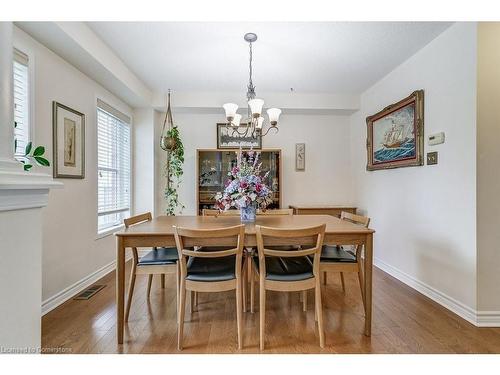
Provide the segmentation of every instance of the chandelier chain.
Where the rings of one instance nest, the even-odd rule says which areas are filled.
[[[249,42],[249,81],[247,95],[247,100],[249,100],[254,99],[256,95],[255,91],[255,87],[254,87],[252,78],[253,72],[252,61],[253,63],[253,57],[252,42]]]

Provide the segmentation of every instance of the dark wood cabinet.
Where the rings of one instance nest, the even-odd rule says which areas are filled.
[[[237,157],[238,149],[197,149],[196,172],[196,194],[198,213],[200,215],[203,208],[213,208],[215,201],[214,197],[216,193],[222,191],[228,178],[228,173],[233,167],[237,165]],[[281,185],[282,181],[281,174],[281,149],[264,149],[262,150],[256,150],[260,155],[263,173],[269,172],[265,182],[268,187],[273,191],[273,204],[268,208],[281,208]]]

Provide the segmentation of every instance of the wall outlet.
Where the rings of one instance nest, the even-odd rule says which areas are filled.
[[[427,155],[427,165],[434,165],[438,164],[438,152],[436,151],[432,152],[428,152]]]

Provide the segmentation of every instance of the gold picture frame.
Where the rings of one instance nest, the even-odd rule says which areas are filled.
[[[243,149],[253,149],[258,150],[262,149],[262,141],[261,130],[259,129],[256,130],[256,137],[252,137],[249,133],[246,137],[239,135],[235,132],[233,134],[231,127],[228,127],[226,123],[217,123],[217,149],[233,149],[241,147]],[[250,126],[247,124],[240,124],[239,131],[243,134],[244,128]]]
[[[85,175],[85,115],[69,107],[55,101],[54,100],[52,108],[53,112],[53,178],[63,178],[84,179]]]
[[[424,155],[424,90],[417,90],[407,97],[397,102],[386,107],[382,110],[373,115],[366,118],[367,130],[367,164],[366,169],[370,171],[386,169],[424,165],[423,155]]]

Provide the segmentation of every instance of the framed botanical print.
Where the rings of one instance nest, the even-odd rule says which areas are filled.
[[[232,128],[231,126],[227,126],[225,123],[217,123],[217,149],[232,149],[240,147],[244,149],[262,149],[262,141],[261,130],[257,129],[255,137],[253,137],[249,130],[248,135],[243,134],[247,128],[247,125],[243,124],[240,125],[237,130]]]
[[[304,171],[305,169],[305,143],[298,143],[297,142],[295,152],[296,150],[296,170],[299,171]]]
[[[60,103],[53,101],[53,174],[54,178],[70,178],[83,179],[85,175],[85,115]]]
[[[424,164],[423,158],[424,138],[424,90],[419,90],[414,92],[409,96],[394,104],[390,105],[379,112],[366,118],[367,128],[367,170],[371,171],[383,169],[413,166],[420,166]]]

